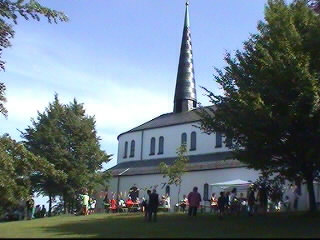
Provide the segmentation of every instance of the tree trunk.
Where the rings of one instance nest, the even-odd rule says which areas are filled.
[[[181,184],[180,182],[178,189],[178,204],[180,200],[180,198]]]
[[[305,180],[307,180],[307,185],[309,196],[309,211],[311,212],[315,212],[316,210],[316,205],[314,189],[313,180],[314,180],[313,177],[309,177]]]
[[[52,206],[52,196],[50,192],[49,194],[49,205],[48,216],[50,217],[51,216]]]
[[[74,212],[74,198],[73,196],[71,205],[72,211],[71,213],[73,214]]]
[[[63,200],[64,210],[64,214],[68,213],[67,212],[67,205],[66,196],[67,195],[63,194]]]

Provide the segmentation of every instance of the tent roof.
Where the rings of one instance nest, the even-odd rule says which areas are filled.
[[[252,184],[252,182],[244,181],[240,179],[235,179],[237,180],[234,180],[223,182],[210,184],[210,186],[235,186],[248,185]]]

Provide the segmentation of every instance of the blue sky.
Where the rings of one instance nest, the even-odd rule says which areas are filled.
[[[31,123],[30,119],[37,116],[37,111],[43,112],[48,103],[53,101],[54,93],[57,92],[62,102],[67,103],[75,98],[84,105],[88,114],[96,116],[98,135],[102,137],[101,146],[108,154],[113,154],[113,160],[104,167],[112,167],[116,162],[118,135],[159,115],[172,111],[175,85],[185,10],[184,0],[78,0],[52,1],[40,1],[45,5],[65,12],[71,20],[67,23],[48,24],[46,18],[39,21],[24,21],[21,17],[18,25],[14,26],[16,34],[12,42],[12,47],[4,51],[3,57],[6,61],[6,72],[1,72],[1,79],[7,86],[7,108],[9,112],[8,120],[0,116],[0,134],[7,132],[15,139],[21,140],[18,130],[23,130]],[[223,60],[226,51],[232,52],[242,48],[243,41],[247,40],[251,33],[255,33],[258,21],[263,19],[264,6],[268,0],[190,0],[190,19],[198,100],[204,105],[208,105],[208,100],[200,86],[204,86],[217,93],[221,92],[213,77],[214,67],[222,68],[225,64]]]

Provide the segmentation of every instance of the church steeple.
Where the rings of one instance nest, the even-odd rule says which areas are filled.
[[[189,11],[188,7],[190,2],[186,2],[185,18],[184,25],[183,34],[180,52],[180,56],[177,76],[176,83],[174,102],[174,112],[177,113],[191,110],[196,107],[197,100],[194,74],[193,59],[191,37],[189,15]]]

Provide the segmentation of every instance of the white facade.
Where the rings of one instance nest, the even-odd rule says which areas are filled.
[[[226,139],[222,136],[222,147],[216,147],[216,134],[211,134],[209,135],[200,131],[200,129],[194,126],[200,124],[195,122],[196,123],[190,123],[165,127],[150,129],[148,129],[141,131],[125,133],[125,134],[119,136],[118,151],[118,163],[129,161],[144,160],[151,159],[175,157],[177,149],[181,144],[181,135],[186,132],[187,136],[187,148],[188,152],[187,155],[198,155],[219,152],[224,152],[229,150],[225,145],[224,140]],[[191,133],[196,131],[196,150],[190,151],[191,143]],[[162,136],[164,139],[164,149],[163,154],[158,154],[159,146],[159,138]],[[150,155],[151,139],[153,136],[156,140],[155,147],[155,155]],[[134,157],[130,157],[130,146],[133,139],[135,142],[135,152]],[[127,156],[128,157],[124,158],[125,148],[125,142],[128,142]]]
[[[236,179],[250,180],[255,181],[259,175],[257,171],[246,169],[248,168],[234,168],[188,172],[182,176],[182,182],[180,196],[180,201],[184,194],[187,195],[192,190],[194,186],[198,186],[198,190],[202,197],[204,192],[204,184],[209,184],[231,180]],[[148,175],[122,176],[113,178],[110,183],[109,196],[111,196],[117,192],[117,186],[119,183],[119,192],[128,194],[128,190],[135,184],[140,190],[145,188],[150,189],[156,188],[159,195],[160,196],[165,194],[165,188],[162,183],[168,182],[161,174],[150,174]],[[170,190],[171,210],[174,206],[178,201],[178,188],[174,185],[170,185]],[[142,190],[139,193],[139,197],[146,197],[146,192]],[[208,205],[208,202],[201,202]],[[210,194],[210,187],[209,189],[209,196]]]

